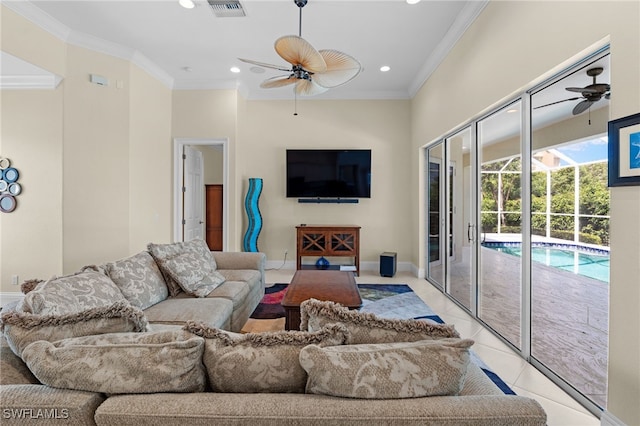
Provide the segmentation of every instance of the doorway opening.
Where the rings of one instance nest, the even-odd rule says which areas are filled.
[[[208,149],[219,151],[222,153],[221,171],[223,188],[228,188],[228,166],[229,162],[228,145],[228,139],[211,139],[178,138],[174,140],[174,148],[173,199],[173,236],[174,242],[184,241],[188,236],[184,229],[188,219],[185,214],[185,199],[185,192],[190,183],[185,177],[185,151],[190,147],[200,151]],[[225,189],[223,193],[222,222],[222,250],[228,250],[228,227],[229,193]],[[198,192],[196,199],[205,200],[205,180],[194,189]],[[204,158],[202,172],[205,176],[210,169],[221,165],[213,163]],[[205,208],[201,207],[202,236],[205,236]]]

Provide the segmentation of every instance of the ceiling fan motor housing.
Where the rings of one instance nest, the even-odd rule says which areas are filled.
[[[294,0],[294,3],[300,8],[304,7],[307,3],[308,0]]]

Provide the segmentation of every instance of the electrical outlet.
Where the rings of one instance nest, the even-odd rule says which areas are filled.
[[[19,276],[17,275],[12,275],[12,285],[18,285],[19,280]]]

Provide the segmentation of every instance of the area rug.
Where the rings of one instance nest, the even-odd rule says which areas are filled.
[[[373,313],[378,316],[386,318],[405,319],[420,319],[441,324],[445,322],[406,284],[357,284],[364,304],[359,311]],[[246,331],[262,330],[260,331],[283,329],[285,312],[280,303],[286,293],[288,284],[275,284],[265,289],[265,295],[259,305],[252,314]],[[471,358],[504,393],[515,395],[514,391],[471,350]]]

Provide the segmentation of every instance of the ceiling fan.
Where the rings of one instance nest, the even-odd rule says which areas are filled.
[[[263,88],[274,88],[294,84],[294,91],[296,95],[310,96],[323,93],[330,89],[346,83],[356,77],[362,69],[361,64],[354,58],[342,52],[335,50],[317,50],[308,42],[302,38],[302,8],[307,4],[307,0],[293,0],[299,8],[299,34],[280,37],[275,42],[274,46],[276,51],[291,67],[280,66],[239,58],[238,59],[244,62],[266,68],[273,69],[288,73],[285,75],[277,76],[266,80],[259,86]]]
[[[581,97],[575,97],[554,102],[533,108],[536,109],[568,101],[583,99],[582,101],[575,105],[572,111],[573,115],[577,115],[589,109],[591,105],[605,97],[605,99],[610,99],[610,85],[605,83],[597,83],[595,78],[603,72],[603,67],[595,67],[587,70],[586,73],[588,76],[593,78],[592,84],[582,87],[570,87],[566,88],[567,91],[581,93]]]

